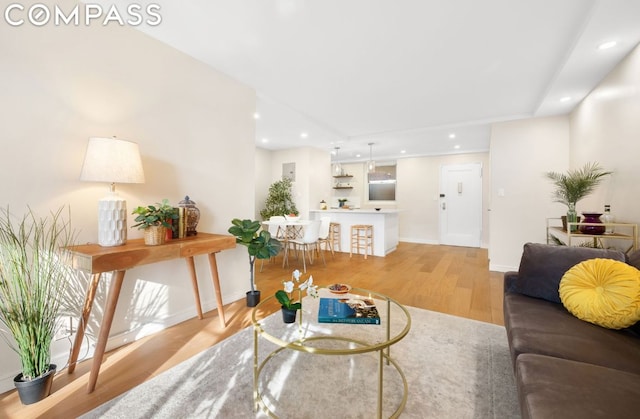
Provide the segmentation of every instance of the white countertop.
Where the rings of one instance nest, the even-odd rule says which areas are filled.
[[[333,208],[325,210],[313,209],[309,212],[318,213],[342,213],[347,214],[351,213],[366,214],[393,214],[398,213],[402,210],[394,209],[384,209],[384,208],[377,212],[374,208],[368,209],[350,209]]]

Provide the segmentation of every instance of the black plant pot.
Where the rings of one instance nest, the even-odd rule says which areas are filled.
[[[247,307],[253,307],[257,306],[260,301],[260,293],[259,289],[254,291],[248,291],[246,294],[246,301]]]
[[[284,323],[294,323],[296,319],[297,310],[288,309],[284,307],[281,307],[282,314]]]
[[[50,364],[48,372],[37,378],[32,380],[23,381],[23,374],[21,373],[14,378],[14,384],[17,389],[22,404],[27,405],[40,401],[49,396],[57,366],[54,364]]]

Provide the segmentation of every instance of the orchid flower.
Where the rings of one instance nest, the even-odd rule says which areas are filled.
[[[301,274],[299,270],[296,269],[292,274],[292,277],[295,278],[296,282],[299,282]]]
[[[293,292],[294,288],[294,284],[293,281],[287,281],[285,282],[284,283],[284,288],[285,292],[289,293]]]
[[[291,301],[291,295],[295,289],[295,284],[293,280],[283,281],[283,290],[278,290],[275,295],[277,299],[282,305],[283,307],[296,310],[301,308],[301,301],[295,302]],[[311,275],[309,278],[298,286],[298,290],[301,291],[306,290],[307,295],[317,299],[318,295],[317,286],[313,285],[313,278]],[[292,277],[296,282],[300,281],[301,274],[299,270],[295,270],[292,274]]]

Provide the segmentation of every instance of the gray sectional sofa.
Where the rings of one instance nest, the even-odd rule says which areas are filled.
[[[594,258],[608,258],[628,262],[624,253],[610,250],[536,244],[525,244],[518,272],[506,272],[504,278],[504,317],[515,374],[522,418],[640,418],[640,329],[637,324],[629,329],[611,330],[580,320],[567,311],[561,303],[558,291],[559,281],[567,270],[581,261]]]

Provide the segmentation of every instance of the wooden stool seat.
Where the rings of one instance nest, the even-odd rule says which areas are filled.
[[[352,225],[351,228],[350,253],[350,257],[352,257],[353,253],[360,254],[361,249],[364,253],[364,258],[367,259],[368,250],[373,257],[373,225]]]
[[[330,224],[329,241],[331,242],[331,246],[332,254],[334,250],[341,251],[341,227],[340,223],[332,222]]]

